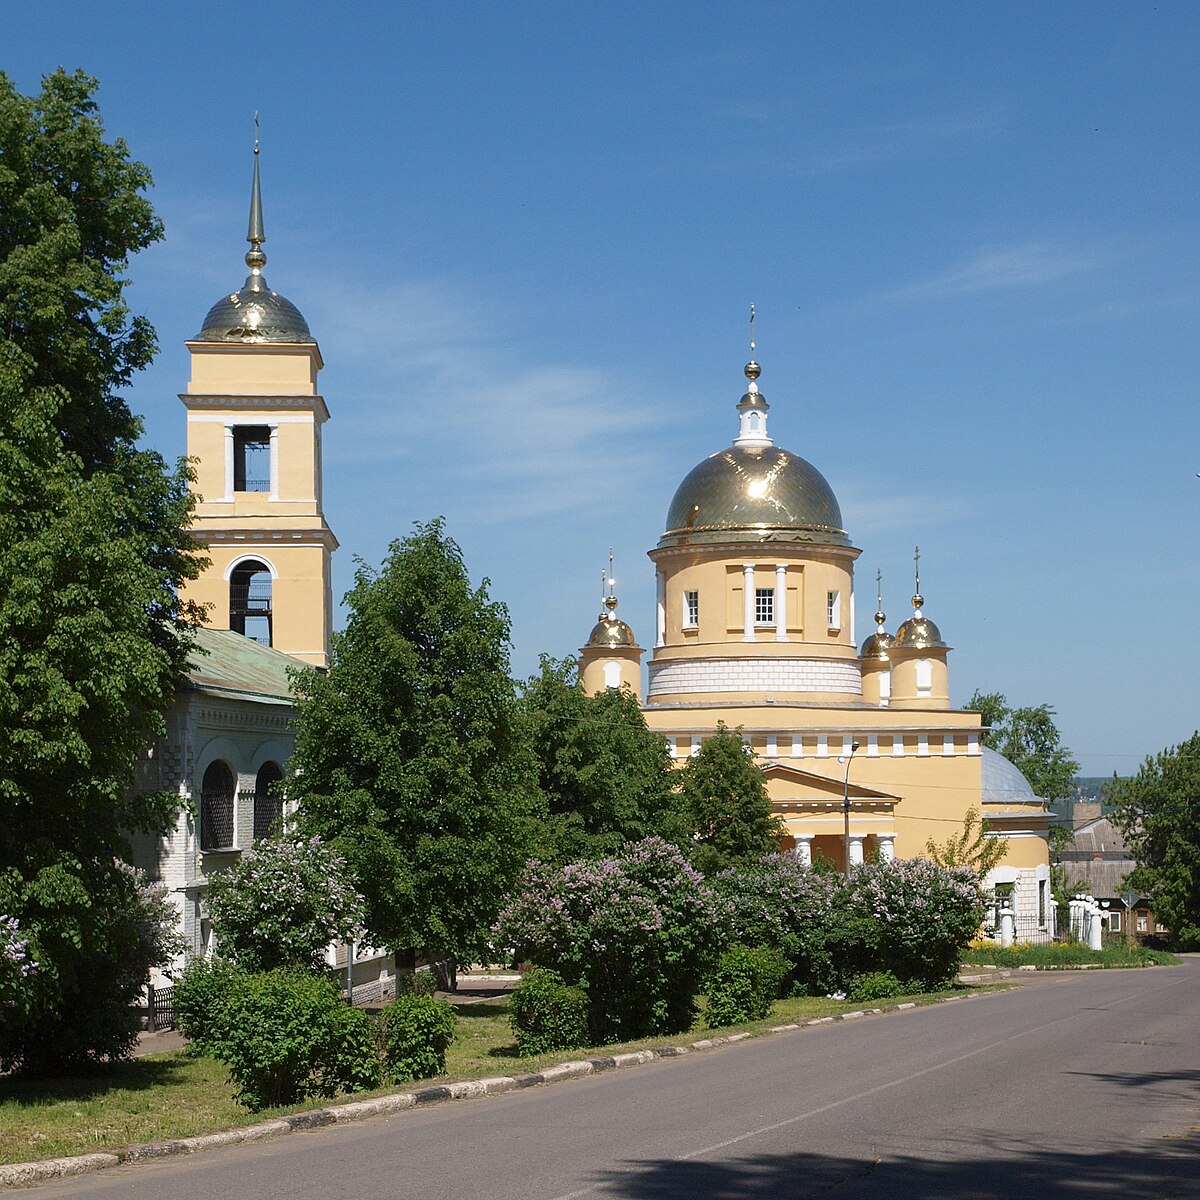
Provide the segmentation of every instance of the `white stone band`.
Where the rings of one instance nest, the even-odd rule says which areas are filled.
[[[755,658],[650,662],[648,698],[672,694],[759,692],[768,694],[823,693],[861,695],[861,673],[857,663],[832,661],[824,659]]]

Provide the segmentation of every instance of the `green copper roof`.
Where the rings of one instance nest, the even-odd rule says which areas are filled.
[[[299,660],[232,631],[197,627],[192,631],[198,645],[189,662],[189,683],[196,690],[263,703],[292,703],[288,669],[306,665]]]

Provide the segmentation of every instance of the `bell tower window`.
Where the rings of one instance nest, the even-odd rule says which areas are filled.
[[[238,565],[230,576],[230,629],[266,646],[272,646],[272,583],[270,571],[260,560],[248,560]]]
[[[266,426],[235,426],[233,432],[234,454],[234,492],[271,492],[271,477],[270,428]]]

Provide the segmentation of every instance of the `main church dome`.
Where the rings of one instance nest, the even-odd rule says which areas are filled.
[[[672,499],[660,547],[730,541],[795,541],[844,546],[849,545],[836,496],[822,474],[807,461],[777,446],[740,446],[736,444],[701,461],[683,480]]]
[[[837,500],[826,479],[811,463],[775,445],[766,432],[768,406],[756,383],[762,370],[753,359],[744,370],[750,386],[739,403],[740,433],[734,444],[702,461],[683,479],[671,503],[659,548],[735,541],[790,542],[850,546]]]

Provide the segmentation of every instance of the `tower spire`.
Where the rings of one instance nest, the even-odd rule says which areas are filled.
[[[754,326],[756,312],[754,304],[750,304],[750,360],[743,369],[748,382],[747,390],[737,405],[740,421],[739,435],[733,443],[737,446],[762,447],[774,444],[766,431],[768,405],[758,388],[757,381],[761,373],[761,368],[755,357],[756,344]]]
[[[886,621],[886,614],[883,609],[882,604],[882,594],[881,587],[882,573],[881,568],[877,568],[876,576],[877,588],[877,610],[874,618],[877,625],[877,633],[884,634],[884,625]]]
[[[922,607],[924,602],[921,592],[920,577],[920,554],[919,545],[916,545],[914,552],[915,582],[915,593],[912,599],[915,616],[920,616]]]
[[[261,248],[265,237],[261,198],[259,155],[259,115],[256,110],[254,118],[255,126],[253,176],[247,239],[251,246],[245,257],[246,264],[251,270],[252,276],[260,275],[267,258]]]

